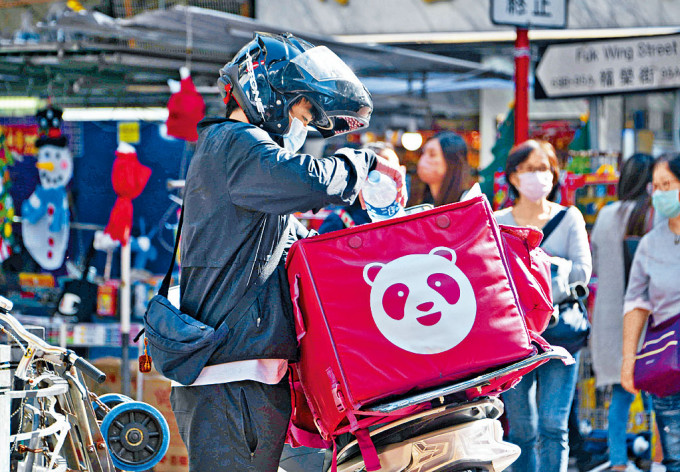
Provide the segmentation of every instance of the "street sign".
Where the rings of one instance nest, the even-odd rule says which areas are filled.
[[[548,46],[542,55],[536,68],[535,94],[537,98],[579,97],[680,88],[680,35],[648,37],[635,39],[600,41],[554,45]]]
[[[529,29],[534,28],[565,28],[567,16],[567,0],[491,0],[491,20],[494,24],[503,25],[512,25],[517,27]]]

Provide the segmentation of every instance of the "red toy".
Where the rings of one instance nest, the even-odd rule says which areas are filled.
[[[138,161],[135,149],[127,143],[121,142],[116,152],[116,158],[113,164],[112,173],[112,182],[114,190],[118,197],[112,209],[105,231],[113,240],[120,241],[123,246],[128,243],[133,220],[133,209],[132,200],[140,195],[147,183],[152,172],[150,168],[142,164]]]
[[[191,142],[196,142],[198,138],[197,125],[205,116],[205,104],[200,94],[198,93],[187,68],[180,69],[181,76],[180,90],[172,94],[167,106],[169,113],[168,119],[166,123],[168,135]]]

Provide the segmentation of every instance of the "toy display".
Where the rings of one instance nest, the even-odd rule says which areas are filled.
[[[67,146],[67,138],[61,134],[61,110],[48,108],[38,113],[40,136],[36,144],[38,151],[37,165],[40,182],[31,196],[22,203],[22,232],[24,245],[35,261],[45,270],[56,270],[62,266],[69,239],[69,225],[70,215],[66,191],[66,187],[73,174],[73,163],[71,153]]]
[[[595,151],[570,151],[566,165],[562,188],[562,203],[566,205],[575,205],[582,212],[588,228],[592,227],[601,208],[617,199],[616,194],[620,154],[616,153]]]
[[[12,224],[14,213],[13,201],[9,193],[9,189],[11,184],[8,167],[13,164],[13,159],[6,142],[5,134],[0,129],[0,262],[5,260],[12,254]]]

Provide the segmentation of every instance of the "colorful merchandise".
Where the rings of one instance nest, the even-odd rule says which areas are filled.
[[[500,170],[494,173],[493,192],[493,200],[492,202],[494,210],[499,210],[507,207],[512,204],[509,194],[509,185],[503,170]]]
[[[14,216],[14,212],[13,201],[9,193],[11,183],[9,171],[9,166],[13,165],[13,159],[6,142],[6,138],[0,128],[0,262],[4,261],[11,255],[13,242],[12,231],[12,224]]]
[[[38,151],[37,167],[39,171],[40,183],[30,197],[22,203],[22,233],[24,245],[33,259],[45,270],[55,270],[61,267],[68,246],[70,214],[66,191],[66,186],[73,175],[73,163],[71,154],[67,146],[67,138],[61,134],[61,110],[48,108],[37,113],[40,135],[36,144]]]
[[[97,290],[97,298],[96,309],[97,315],[105,317],[116,317],[118,306],[118,302],[117,298],[119,282],[115,281],[109,281],[99,286]]]

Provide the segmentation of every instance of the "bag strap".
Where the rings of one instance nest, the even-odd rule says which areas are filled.
[[[176,236],[173,252],[169,267],[167,272],[163,280],[159,289],[158,294],[166,298],[168,297],[169,288],[171,279],[175,264],[177,254],[180,240],[183,221],[184,205],[182,205],[180,213]]]
[[[568,210],[568,206],[559,211],[542,229],[543,235],[543,239],[541,243],[542,247],[547,239],[562,220]]]

